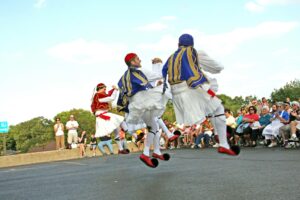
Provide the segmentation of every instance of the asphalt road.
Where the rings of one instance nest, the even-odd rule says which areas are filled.
[[[168,151],[172,157],[170,161],[161,161],[156,169],[146,167],[138,158],[139,154],[117,155],[106,157],[85,158],[81,159],[40,164],[10,168],[0,169],[0,200],[11,200],[15,199],[30,200],[72,200],[76,199],[85,200],[104,200],[108,199],[133,200],[154,200],[167,199],[178,200],[192,199],[227,200],[251,199],[276,200],[280,199],[289,200],[300,200],[300,150],[286,150],[279,148],[270,149],[258,147],[254,149],[245,147],[239,157],[234,157],[218,154],[215,149],[196,150],[186,149],[172,150]]]

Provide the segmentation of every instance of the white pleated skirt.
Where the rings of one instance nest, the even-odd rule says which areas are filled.
[[[271,135],[275,137],[279,135],[279,131],[280,127],[284,126],[283,122],[282,124],[277,118],[276,120],[272,121],[272,123],[266,126],[263,130],[262,135],[267,136],[265,135],[270,135],[271,137]]]
[[[110,118],[109,120],[105,120],[99,117],[96,117],[96,130],[95,137],[102,137],[112,133],[115,129],[119,127],[122,122],[123,120],[124,122],[124,117],[122,116],[111,113],[110,114],[109,112],[104,115],[111,117]],[[96,111],[95,115],[97,116],[98,115],[104,112],[102,111]]]
[[[129,108],[128,106],[129,112],[128,116],[126,119],[127,124],[140,124],[143,117],[147,114],[147,116],[152,117],[159,117],[164,113],[166,105],[168,100],[167,96],[162,94],[162,86],[158,86],[158,87],[153,88],[136,93],[133,97],[129,98]],[[151,113],[150,115],[148,114]]]
[[[134,133],[136,131],[147,127],[143,120],[141,119],[140,121],[135,124],[129,123],[126,122],[127,128],[129,133]],[[129,118],[128,117],[128,113],[125,113],[125,119]]]
[[[220,105],[221,107],[221,100],[216,97],[212,97],[205,91],[201,88],[197,88],[195,89],[189,88],[185,81],[176,85],[171,85],[171,89],[173,100],[173,102],[176,118],[177,123],[187,125],[199,124],[203,122],[207,116],[213,114]]]

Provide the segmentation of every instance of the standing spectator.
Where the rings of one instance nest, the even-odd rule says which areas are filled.
[[[90,143],[90,150],[94,151],[93,152],[93,156],[96,156],[96,152],[97,142],[94,132],[91,136]]]
[[[62,122],[61,124],[60,118],[56,118],[56,124],[54,126],[54,130],[56,142],[56,149],[59,150],[63,149],[65,148],[64,139],[64,126]]]
[[[68,144],[68,148],[71,149],[72,147],[72,143],[73,143],[77,144],[78,140],[78,135],[77,130],[79,126],[78,122],[75,120],[74,115],[70,115],[70,120],[66,123],[66,127],[68,131],[68,139],[67,137]]]
[[[86,155],[85,149],[86,147],[87,140],[86,131],[82,131],[81,135],[78,139],[79,148],[80,156],[83,157]]]

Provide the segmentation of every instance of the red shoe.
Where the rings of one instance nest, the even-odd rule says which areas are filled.
[[[239,154],[235,152],[231,149],[229,149],[222,147],[218,147],[218,152],[221,153],[227,154],[232,156],[236,156]]]
[[[158,165],[159,164],[157,159],[156,158],[152,158],[152,160],[150,157],[143,154],[140,155],[140,160],[146,164],[148,166],[152,168],[156,168]]]
[[[119,149],[118,154],[129,154],[129,152],[125,150],[120,150]]]
[[[168,142],[172,142],[176,140],[179,136],[180,135],[175,135],[168,139],[170,141]]]
[[[166,153],[161,155],[159,155],[155,153],[154,154],[153,152],[152,157],[162,160],[167,161],[170,159],[170,155]]]

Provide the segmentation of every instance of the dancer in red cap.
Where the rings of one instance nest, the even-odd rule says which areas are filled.
[[[117,96],[117,90],[118,90],[114,85],[112,88],[107,94],[106,91],[106,85],[102,83],[99,83],[96,87],[96,92],[94,95],[92,99],[91,109],[94,114],[95,114],[96,118],[96,132],[95,137],[97,138],[99,137],[101,141],[104,141],[111,140],[111,139],[110,135],[113,131],[115,135],[115,141],[117,142],[119,149],[119,154],[128,154],[130,150],[126,149],[123,149],[123,147],[119,139],[119,128],[124,119],[124,117],[108,112],[109,110],[109,103],[113,101],[114,101]]]
[[[145,74],[140,70],[141,66],[141,61],[138,56],[134,53],[128,53],[125,58],[125,62],[128,67],[124,74],[121,78],[118,84],[120,90],[120,94],[119,98],[118,105],[124,107],[128,107],[128,115],[126,118],[126,122],[130,124],[138,124],[142,120],[147,125],[148,131],[143,152],[140,156],[140,160],[144,162],[148,166],[154,168],[158,166],[158,159],[166,161],[170,159],[170,155],[166,153],[162,154],[160,151],[158,127],[157,119],[165,109],[164,99],[168,98],[160,92],[162,91],[152,87]],[[150,147],[153,143],[154,151],[151,159],[150,154]],[[178,135],[172,138],[174,140],[178,138]]]
[[[179,37],[178,50],[169,57],[163,68],[163,74],[165,81],[164,85],[166,86],[167,74],[168,76],[168,81],[171,86],[171,91],[172,91],[174,107],[177,123],[188,125],[199,124],[206,120],[206,117],[210,117],[215,129],[219,136],[220,146],[218,149],[218,153],[223,153],[234,156],[238,155],[240,150],[239,147],[235,146],[230,147],[226,137],[226,119],[224,115],[224,108],[221,103],[221,100],[216,97],[212,82],[202,71],[197,52],[193,47],[194,45],[194,41],[192,36],[188,34],[184,34]],[[205,65],[216,65],[212,60],[206,59],[207,63],[204,62]]]

